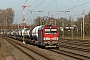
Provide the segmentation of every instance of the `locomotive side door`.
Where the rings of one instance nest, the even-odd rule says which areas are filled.
[[[38,42],[41,43],[42,43],[42,30],[38,30]]]

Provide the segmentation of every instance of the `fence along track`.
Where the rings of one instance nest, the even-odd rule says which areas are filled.
[[[21,49],[18,46],[16,47],[15,44],[17,44],[39,55],[46,59],[46,60],[56,60],[54,58],[49,57],[47,54],[44,53],[41,53],[41,51],[39,51],[37,52],[37,51],[36,52],[34,48],[31,48],[24,45],[24,44],[21,44],[14,41],[9,38],[4,38],[8,40],[8,42],[9,42],[21,51]],[[22,50],[22,52],[25,52],[26,55],[31,56],[27,53],[25,51]],[[30,58],[32,58],[33,60],[38,60],[33,57],[32,56]],[[10,40],[10,41],[9,40]],[[11,41],[12,41],[12,42]]]

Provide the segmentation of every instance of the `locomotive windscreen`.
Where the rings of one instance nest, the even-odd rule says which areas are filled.
[[[57,33],[57,29],[45,29],[45,34],[53,34]]]

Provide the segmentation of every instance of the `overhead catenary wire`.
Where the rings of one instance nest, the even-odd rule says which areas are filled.
[[[47,0],[44,0],[41,2],[37,5],[36,4],[36,8],[35,6],[32,10],[29,10],[29,12],[24,15],[26,15],[30,13],[30,11],[33,11],[35,9]]]
[[[42,11],[44,11],[52,4],[53,0],[51,0],[49,4],[48,2],[48,6],[43,9]]]
[[[86,4],[90,3],[90,2],[85,2],[85,3],[75,6],[71,8],[67,9],[68,10],[75,9],[73,8],[79,7]]]
[[[39,6],[47,0],[43,0],[42,2],[38,4],[35,8],[32,9],[32,11],[38,7]],[[30,13],[30,10],[28,8],[29,12],[24,15],[26,15]],[[24,5],[26,2],[28,5],[28,1],[26,0],[25,1]],[[21,11],[20,10],[20,12],[21,12]],[[19,18],[18,17],[18,19],[19,19]]]
[[[90,3],[90,2],[85,2],[85,3],[72,7],[66,10],[70,10],[73,9],[77,7],[79,7],[88,3]],[[31,10],[33,10],[43,3],[44,2],[46,1],[44,0],[34,8]],[[59,14],[57,13],[55,14],[53,14],[53,16]],[[51,4],[53,0],[52,0],[50,4],[49,2],[49,6]],[[80,0],[76,3],[77,4]],[[29,14],[28,12],[27,14]],[[55,1],[56,0],[54,0],[54,1]],[[44,10],[43,9],[43,11],[44,11]]]
[[[54,2],[55,4],[58,4],[56,3],[55,2],[55,0],[51,0],[48,4],[49,5],[45,7],[42,11],[43,12],[47,12],[49,17],[50,16],[52,15],[49,15],[49,12],[56,12],[54,11],[49,11],[49,6]],[[44,11],[47,9],[48,9],[48,11]],[[57,5],[56,6],[56,10],[57,9]],[[31,9],[31,11],[32,11],[32,10]]]
[[[86,2],[79,5],[77,5],[78,3],[77,1],[76,5],[66,10],[71,10],[77,8],[75,7],[79,7],[84,5],[90,3],[90,2]],[[44,0],[40,3],[34,8],[31,10],[34,10],[43,3],[46,1]],[[53,15],[53,16],[58,14],[60,13],[54,13],[56,14],[52,14],[49,16]],[[26,15],[30,13],[30,10],[29,12],[24,15]],[[28,0],[26,0],[26,1],[27,1]],[[54,0],[52,0],[52,1],[53,1]],[[80,1],[81,0],[79,0],[79,1]],[[51,1],[51,3],[52,3],[52,2]],[[51,11],[50,10],[50,12],[51,12]]]
[[[32,10],[36,9],[36,8],[46,1],[47,0],[44,0],[40,3],[34,8]]]
[[[78,0],[71,8],[77,5],[80,1],[81,0]]]
[[[73,9],[84,5],[90,3],[90,1],[88,2],[86,2],[82,4],[72,7],[66,10],[66,11],[70,10],[69,11]],[[53,16],[58,14],[60,13],[55,13],[57,14],[53,14]]]

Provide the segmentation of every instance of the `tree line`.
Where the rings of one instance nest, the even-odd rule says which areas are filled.
[[[53,17],[43,16],[44,17],[39,16],[33,20],[32,26],[34,27],[38,25],[45,25],[49,24],[56,25],[58,28],[61,36],[62,34],[64,33],[60,30],[62,26],[62,28],[68,27],[72,27],[73,26],[76,28],[74,29],[73,30],[73,35],[77,37],[78,36],[82,36],[82,34],[83,28],[82,30],[83,26],[83,18],[81,17],[77,18],[77,20],[74,20],[74,19],[70,17],[69,19],[65,18],[62,17],[57,19]],[[15,12],[14,11],[12,8],[5,8],[7,9],[2,10],[4,9],[0,9],[0,25],[12,25],[14,21]],[[89,32],[90,28],[90,14],[89,12],[86,16],[85,14],[84,23],[85,28],[83,29],[85,29],[84,32],[85,36],[90,36],[90,30]],[[71,33],[71,29],[64,29],[65,36],[71,36],[72,32]]]
[[[34,18],[34,21],[33,25],[35,26],[40,25],[51,24],[49,22],[53,23],[52,24],[52,25],[56,25],[58,28],[61,36],[63,33],[60,29],[60,27],[65,28],[66,27],[70,27],[74,26],[76,28],[74,29],[73,30],[73,36],[78,37],[76,36],[81,36],[82,37],[83,32],[82,34],[83,28],[83,17],[76,18],[78,19],[76,20],[72,19],[74,18],[69,18],[69,19],[61,17],[61,18],[56,19],[53,17],[47,17],[49,16],[42,17],[38,16],[35,20]],[[84,21],[84,32],[85,36],[90,36],[90,14],[89,12],[86,16],[85,14]],[[65,36],[71,36],[72,34],[71,29],[64,29],[64,32]]]
[[[13,24],[14,18],[14,13],[15,13],[13,9],[11,8],[8,8],[4,9],[0,9],[0,25],[8,25]]]

